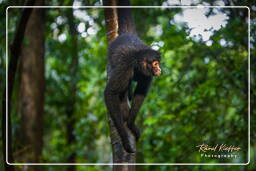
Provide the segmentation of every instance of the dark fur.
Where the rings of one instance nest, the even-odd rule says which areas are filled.
[[[130,33],[125,33],[127,34],[123,34],[110,44],[108,58],[111,71],[109,74],[109,78],[104,94],[105,98],[105,102],[111,117],[120,136],[124,147],[126,151],[131,153],[134,152],[129,142],[127,133],[124,126],[124,122],[127,122],[128,127],[138,140],[140,136],[140,132],[138,127],[134,123],[137,114],[141,106],[150,86],[153,74],[153,70],[150,64],[155,60],[160,61],[160,54],[146,45],[135,35]],[[131,84],[132,80],[137,82],[137,86],[134,92],[131,94]],[[131,99],[131,108],[129,108],[128,103],[128,94]]]

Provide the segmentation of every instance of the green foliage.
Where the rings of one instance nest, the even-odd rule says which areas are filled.
[[[162,55],[162,62],[163,74],[159,77],[155,78],[153,84],[137,119],[137,123],[142,129],[142,135],[137,145],[137,163],[196,163],[247,162],[248,144],[248,36],[246,19],[241,16],[231,17],[230,8],[221,11],[229,15],[226,26],[212,32],[210,39],[213,45],[209,45],[201,39],[197,40],[190,36],[191,28],[185,23],[174,23],[174,16],[182,12],[181,8],[169,9],[133,9],[136,26],[139,36],[148,44],[158,47]],[[107,113],[103,98],[103,92],[106,82],[107,44],[103,9],[78,9],[82,13],[86,12],[88,19],[76,17],[74,22],[77,28],[81,22],[85,24],[84,38],[80,32],[77,37],[78,45],[78,62],[76,75],[70,75],[71,71],[73,39],[68,27],[67,18],[65,14],[69,9],[48,9],[46,13],[45,46],[45,73],[46,81],[44,127],[44,144],[42,162],[66,162],[72,151],[76,153],[76,163],[110,163],[112,158]],[[241,147],[238,159],[222,159],[202,158],[196,146],[203,143],[214,145],[222,143]],[[77,91],[75,95],[75,104],[74,114],[70,117],[66,114],[67,106],[71,105],[70,97],[74,95],[70,90],[70,80],[76,80]],[[9,19],[9,42],[13,37],[18,14],[22,11],[19,9],[11,9]],[[13,127],[14,142],[17,137],[20,122],[20,118],[15,112],[17,107],[18,91],[16,89],[14,98]],[[67,145],[67,134],[66,125],[70,119],[75,119],[74,132],[75,139],[71,145]],[[252,27],[251,48],[251,66],[256,65],[255,54],[255,17],[251,22]],[[138,166],[137,170],[169,170],[171,166]],[[91,170],[111,170],[109,166],[99,167],[76,166],[76,171]],[[216,170],[214,166],[199,166],[191,167],[183,166],[179,169],[188,170]],[[254,69],[251,74],[251,96],[255,98],[255,73]],[[5,72],[4,66],[5,60],[1,56],[0,61],[1,82]],[[218,167],[217,170],[232,170],[237,169],[241,170],[246,167],[226,166],[228,167]],[[43,166],[45,170],[51,171],[57,168],[53,166]],[[162,5],[162,1],[149,1],[153,5]],[[251,151],[255,156],[255,141],[251,145]],[[143,5],[143,1],[134,1],[133,5]],[[253,131],[255,129],[255,116],[251,122]],[[4,51],[4,43],[1,38],[1,52]],[[88,1],[91,6],[99,1]],[[178,166],[174,166],[172,170],[179,170]],[[0,35],[4,35],[4,29],[1,29]],[[50,5],[58,5],[56,0]],[[255,140],[255,130],[251,137]],[[221,44],[221,40],[225,40],[226,44]],[[65,35],[65,39],[61,40],[61,36]],[[255,115],[255,111],[251,111],[251,115]],[[252,171],[256,167],[249,166]],[[250,102],[255,105],[255,99]],[[89,33],[94,29],[96,33]],[[63,4],[69,4],[68,0]],[[161,33],[156,32],[160,29]]]

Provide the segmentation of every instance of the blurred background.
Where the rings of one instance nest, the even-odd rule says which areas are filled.
[[[145,43],[160,51],[162,55],[162,75],[154,79],[153,84],[136,121],[142,131],[141,138],[137,144],[137,163],[248,163],[248,28],[248,8],[190,8],[133,8],[132,12],[138,34]],[[72,5],[76,8],[46,8],[43,14],[39,14],[30,19],[25,34],[11,99],[11,124],[12,154],[15,163],[37,162],[46,163],[111,163],[112,157],[107,112],[103,98],[103,93],[106,82],[107,47],[106,30],[103,8],[78,8],[78,6],[87,6],[102,5],[102,1],[98,0],[79,1],[73,0],[55,1],[45,1],[45,5]],[[214,5],[218,6],[231,5],[247,5],[251,11],[251,106],[255,105],[255,64],[256,8],[255,1],[216,1],[198,0],[194,1],[164,0],[157,1],[151,0],[131,0],[131,5]],[[0,50],[1,102],[4,88],[6,72],[5,29],[5,10],[6,6],[24,5],[24,1],[16,0],[11,1],[1,0]],[[211,158],[201,157],[196,146],[204,143],[209,145],[224,144],[240,147],[240,151],[232,153],[238,155],[238,158]],[[247,166],[138,166],[136,170],[217,170],[256,170],[255,163]],[[22,8],[8,8],[8,45],[10,46],[13,41],[18,23],[22,14]],[[74,171],[95,170],[111,170],[111,166],[38,166],[38,169],[49,171],[55,170],[62,171],[70,169]],[[251,109],[251,139],[255,140],[255,111]],[[250,148],[252,163],[256,158],[256,143],[252,140]],[[22,166],[16,166],[15,170],[27,170]],[[0,153],[0,159],[3,160],[3,153]],[[32,53],[30,49],[39,49]],[[0,146],[3,150],[3,144],[1,140]],[[1,163],[0,170],[4,170]]]

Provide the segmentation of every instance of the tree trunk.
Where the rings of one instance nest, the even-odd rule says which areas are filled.
[[[107,8],[104,10],[105,16],[105,20],[107,32],[107,38],[109,45],[118,35],[118,26],[117,9],[115,8]],[[116,6],[117,4],[116,0],[104,0],[103,3],[104,6]]]
[[[67,124],[67,142],[68,146],[71,146],[75,140],[74,132],[75,120],[74,113],[75,115],[75,107],[76,97],[77,87],[76,85],[78,80],[77,79],[78,58],[78,48],[77,33],[75,24],[74,20],[75,20],[73,13],[73,9],[69,9],[68,13],[67,11],[68,24],[71,35],[71,43],[72,43],[70,51],[71,52],[70,56],[72,57],[71,63],[69,67],[70,69],[70,78],[69,91],[70,93],[68,103],[66,106],[66,114],[68,119]],[[76,156],[75,152],[72,151],[68,157],[68,162],[70,163],[74,163],[75,161]],[[76,167],[72,165],[67,167],[67,171],[74,171]]]
[[[121,139],[117,131],[111,118],[108,116],[109,120],[110,130],[110,134],[112,147],[113,159],[113,163],[135,163],[136,161],[136,157],[135,153],[127,153],[124,149],[122,145]],[[114,8],[105,8],[105,18],[107,33],[108,44],[110,44],[118,35],[118,31],[117,10]],[[134,171],[135,169],[135,165],[114,165],[113,168],[114,171]],[[135,139],[133,135],[127,127],[128,126],[125,126],[128,133],[128,137],[131,144],[134,149],[136,149],[135,145],[136,143]],[[114,6],[117,4],[116,0],[104,0],[103,2],[104,6]],[[111,68],[108,64],[107,69],[107,74],[109,77],[111,70]]]
[[[25,29],[29,18],[31,14],[32,10],[31,8],[27,8],[23,10],[21,18],[16,30],[14,40],[10,49],[8,72],[8,87],[4,87],[3,99],[2,104],[2,133],[3,145],[4,149],[3,150],[3,154],[5,169],[7,171],[13,171],[14,167],[6,163],[7,161],[10,163],[14,162],[13,157],[12,145],[11,122],[11,114],[10,116],[11,110],[11,100],[13,89],[16,72],[17,68],[17,64],[20,56],[21,48],[20,49],[24,36]],[[34,4],[34,0],[30,0],[25,4],[31,6]],[[8,123],[8,127],[5,127],[6,123],[6,119]],[[8,138],[8,144],[7,144],[6,144],[6,138]],[[8,134],[6,136],[6,129],[8,130]],[[6,155],[6,151],[8,151],[8,156]],[[8,146],[7,150],[5,146],[8,145]],[[6,89],[8,93],[7,95],[6,93]],[[7,98],[8,101],[6,101],[6,96]],[[7,116],[6,118],[6,114],[7,112]]]
[[[41,161],[41,157],[43,142],[43,130],[44,96],[45,83],[44,74],[44,17],[43,12],[45,11],[41,8],[34,8],[28,22],[25,33],[25,39],[21,55],[21,77],[19,103],[19,111],[21,115],[21,125],[22,143],[23,149],[27,149],[19,156],[22,161],[18,162],[36,163]],[[34,170],[38,171],[40,167],[24,167],[24,170]],[[42,5],[44,4],[43,0],[38,0],[34,5]]]

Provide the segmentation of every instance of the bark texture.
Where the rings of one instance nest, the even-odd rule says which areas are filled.
[[[16,72],[21,50],[21,45],[24,38],[24,34],[27,23],[32,11],[32,9],[31,8],[27,8],[23,10],[19,23],[17,26],[15,35],[11,46],[9,46],[10,48],[10,52],[9,59],[10,57],[8,68],[8,77],[7,79],[8,83],[8,87],[4,87],[3,95],[2,108],[2,124],[3,128],[2,129],[3,144],[4,150],[3,148],[4,167],[6,171],[13,171],[14,167],[10,165],[7,164],[7,162],[11,163],[14,162],[13,156],[12,143],[12,137],[11,130],[12,132],[11,119],[11,100]],[[30,0],[24,5],[28,5],[31,6],[34,4],[34,0]],[[8,127],[6,127],[6,120],[8,123]],[[6,144],[6,137],[8,140],[8,144]],[[8,152],[8,157],[6,154],[7,150]],[[8,134],[6,134],[6,129],[8,132]],[[8,145],[7,149],[6,150],[6,145]],[[6,96],[7,98],[8,101],[6,101]]]
[[[118,26],[117,9],[115,8],[105,8],[104,12],[105,14],[105,20],[107,32],[107,36],[108,44],[110,44],[118,35]],[[116,0],[104,0],[103,3],[104,6],[116,6],[117,4]]]
[[[21,59],[20,64],[21,68],[21,78],[19,102],[19,111],[21,115],[22,137],[21,141],[23,147],[21,148],[27,149],[20,154],[19,162],[36,163],[41,161],[40,157],[41,157],[43,142],[43,129],[44,97],[45,82],[44,75],[44,14],[43,16],[44,9],[40,8],[34,8],[28,22],[25,33],[24,42],[22,48]],[[39,170],[39,167],[24,167],[23,170]],[[35,5],[44,5],[43,0],[37,0]]]

